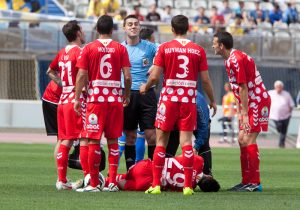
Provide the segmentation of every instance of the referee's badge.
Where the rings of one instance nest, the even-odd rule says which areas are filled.
[[[144,58],[143,57],[142,62],[143,67],[150,65],[149,64],[149,59],[148,58]]]

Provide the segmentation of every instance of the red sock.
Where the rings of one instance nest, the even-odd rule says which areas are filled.
[[[84,175],[84,177],[88,174],[89,174],[88,156],[89,147],[87,146],[80,146],[80,161]]]
[[[109,154],[108,153],[109,170],[109,183],[112,183],[117,184],[116,182],[117,168],[118,170],[119,154],[118,143],[113,143],[115,144],[108,144]]]
[[[153,162],[153,180],[152,187],[154,187],[158,185],[161,185],[161,181],[160,180],[162,175],[162,171],[164,166],[165,161],[165,157],[166,149],[164,147],[160,146],[156,146],[155,151],[154,149]]]
[[[257,144],[250,144],[252,145],[248,145],[247,149],[249,160],[249,167],[250,183],[255,184],[259,184],[260,182],[260,172],[259,167],[260,163],[259,156],[259,152]]]
[[[249,165],[248,156],[247,147],[240,147],[240,160],[241,166],[242,180],[242,184],[248,184],[250,183],[249,174]]]
[[[88,158],[89,170],[91,178],[90,181],[90,185],[93,187],[97,187],[95,186],[99,185],[99,167],[101,159],[101,155],[100,144],[89,144]]]
[[[67,175],[68,156],[70,148],[62,144],[60,144],[57,154],[56,161],[57,159],[57,165],[58,177],[59,181],[63,181],[61,182],[65,183],[67,182],[66,173]]]
[[[192,145],[187,145],[183,147],[182,148],[182,154],[183,156],[182,163],[184,170],[185,179],[184,183],[184,187],[188,187],[192,188],[192,179],[193,171],[194,155]]]

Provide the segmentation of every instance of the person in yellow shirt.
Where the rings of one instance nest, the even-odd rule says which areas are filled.
[[[89,6],[86,17],[87,16],[89,18],[98,17],[104,15],[116,16],[118,10],[120,7],[119,1],[117,0],[91,0],[89,4]]]
[[[222,103],[223,117],[220,119],[218,120],[222,122],[223,132],[223,137],[220,141],[221,143],[224,142],[229,142],[227,136],[230,131],[232,135],[232,143],[236,142],[235,137],[233,122],[234,117],[236,112],[235,105],[235,100],[234,95],[232,91],[229,83],[225,83],[224,88],[224,89],[226,93],[223,97],[222,99]]]
[[[0,0],[0,9],[3,10],[7,10],[8,8],[7,0]]]

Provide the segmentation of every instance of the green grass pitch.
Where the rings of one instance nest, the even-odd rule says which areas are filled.
[[[56,172],[52,153],[53,149],[53,145],[25,144],[0,144],[0,209],[73,209],[116,209],[120,210],[129,209],[154,209],[152,210],[164,209],[182,210],[203,209],[300,209],[300,150],[261,149],[261,175],[263,187],[263,192],[259,193],[238,193],[226,192],[226,189],[240,181],[239,154],[239,148],[225,149],[213,149],[213,169],[215,178],[221,183],[221,191],[217,193],[208,193],[196,192],[194,196],[183,197],[182,193],[174,192],[164,192],[160,195],[146,195],[142,192],[124,192],[110,193],[106,192],[96,193],[78,193],[71,191],[56,191],[55,187],[56,177]],[[77,170],[68,170],[68,177],[74,180],[81,178],[81,172]],[[119,172],[125,172],[124,160],[122,160]]]

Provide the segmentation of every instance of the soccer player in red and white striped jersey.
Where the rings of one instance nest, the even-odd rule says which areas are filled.
[[[198,75],[200,74],[203,84],[203,88],[209,97],[211,106],[216,112],[216,106],[214,99],[211,83],[208,73],[208,68],[206,54],[203,48],[187,39],[186,36],[188,29],[188,18],[182,15],[178,15],[173,17],[171,22],[172,26],[172,30],[175,35],[175,39],[169,42],[164,43],[160,45],[157,53],[154,59],[154,65],[147,83],[141,86],[140,92],[145,93],[154,84],[159,80],[161,71],[164,75],[163,87],[160,96],[155,125],[156,127],[156,146],[153,159],[153,181],[152,186],[145,192],[152,194],[160,194],[161,179],[162,169],[164,164],[166,149],[170,133],[176,126],[180,132],[180,142],[182,149],[184,173],[185,177],[183,192],[184,195],[193,195],[192,180],[192,168],[194,159],[193,157],[192,138],[193,132],[196,128],[197,113],[196,100]]]
[[[242,178],[242,182],[231,188],[230,191],[247,191],[251,192],[256,191],[262,191],[262,186],[260,182],[260,173],[259,166],[260,164],[258,147],[256,141],[258,134],[262,131],[267,131],[268,129],[269,114],[271,102],[270,97],[264,85],[260,74],[253,59],[245,53],[239,50],[233,49],[233,38],[231,34],[227,32],[220,32],[214,35],[213,44],[213,49],[215,50],[215,54],[221,55],[224,59],[225,66],[229,81],[237,103],[237,111],[239,122],[239,134],[238,139],[240,147],[240,155]]]
[[[68,181],[66,176],[67,172],[68,156],[70,148],[72,145],[73,141],[78,139],[82,128],[82,118],[75,113],[73,109],[73,105],[75,101],[75,88],[76,76],[78,72],[78,68],[76,66],[77,60],[81,52],[80,45],[85,42],[85,36],[79,24],[76,20],[67,22],[63,27],[62,30],[69,43],[66,47],[60,50],[55,58],[50,65],[47,73],[51,79],[62,86],[62,92],[59,103],[57,116],[58,124],[58,138],[60,139],[61,143],[58,150],[57,157],[57,162],[58,180],[55,187],[59,190],[64,189],[72,189],[72,185]]]
[[[101,156],[100,149],[100,141],[103,131],[107,140],[109,152],[108,156],[109,168],[109,187],[110,191],[119,191],[115,180],[117,172],[119,155],[118,144],[118,137],[122,136],[123,122],[123,106],[127,106],[129,102],[131,82],[130,65],[129,57],[126,48],[119,43],[111,39],[113,28],[113,21],[110,16],[104,15],[99,18],[97,24],[97,30],[100,35],[98,39],[86,45],[83,50],[77,65],[79,71],[76,83],[76,94],[74,108],[76,112],[80,113],[80,96],[81,90],[85,83],[89,80],[88,91],[86,121],[87,138],[89,139],[89,145],[88,162],[91,176],[90,185],[79,191],[82,192],[99,192],[100,190],[98,175],[99,171],[99,165]],[[121,88],[121,74],[123,70],[125,85],[124,94]]]

